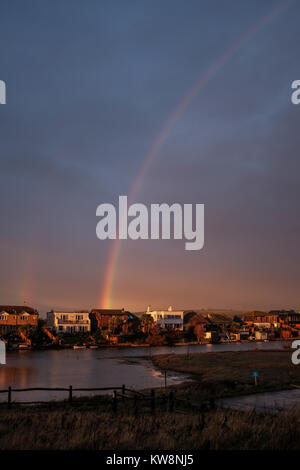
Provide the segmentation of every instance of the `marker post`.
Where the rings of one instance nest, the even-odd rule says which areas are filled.
[[[258,379],[259,373],[256,371],[255,370],[252,374],[252,375],[254,378],[254,383],[256,387],[258,384]]]

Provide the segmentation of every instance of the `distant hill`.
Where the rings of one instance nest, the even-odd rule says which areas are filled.
[[[226,318],[227,316],[233,318],[234,316],[238,316],[242,314],[245,314],[246,311],[245,310],[225,309],[218,309],[210,308],[212,309],[207,308],[207,309],[196,309],[192,310],[194,311],[203,315],[203,316],[207,316],[209,314],[224,315]]]
[[[242,314],[245,314],[246,312],[245,310],[225,309],[195,309],[191,308],[189,309],[183,309],[185,313],[190,312],[194,312],[202,315],[205,317],[209,314],[224,315],[225,317],[229,316],[227,317],[233,318],[234,316],[238,316]],[[145,310],[141,312],[134,312],[134,314],[140,318],[147,311]],[[178,308],[174,308],[174,310],[183,310],[179,308]]]
[[[248,312],[243,312],[248,316],[261,316],[266,315],[269,313],[265,311],[250,311]]]

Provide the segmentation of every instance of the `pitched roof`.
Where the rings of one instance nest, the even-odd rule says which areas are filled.
[[[123,309],[94,309],[89,312],[93,315],[100,314],[100,315],[121,316],[126,315],[128,316],[128,320],[135,320],[140,321],[140,320],[138,316],[128,311],[126,311]]]
[[[21,313],[25,312],[29,314],[38,314],[38,312],[37,310],[27,306],[21,305],[23,306],[7,305],[0,305],[0,312],[2,312],[4,311],[10,314],[16,314],[20,315]]]
[[[190,323],[188,322],[195,323],[209,323],[209,322],[202,314],[194,312],[195,311],[186,311],[184,314],[184,323]]]
[[[232,319],[229,315],[218,313],[209,313],[207,316],[208,319],[213,323],[228,323],[232,321]]]
[[[92,309],[90,313],[92,314],[96,314],[98,313],[102,315],[112,315],[110,316],[118,315],[122,315],[127,314],[129,313],[124,311],[126,310],[122,309]]]

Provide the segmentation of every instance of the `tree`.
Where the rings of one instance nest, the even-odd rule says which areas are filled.
[[[148,334],[153,328],[154,324],[154,321],[152,316],[147,314],[143,314],[141,318],[142,328],[142,330],[143,332]]]
[[[194,326],[190,324],[188,324],[185,329],[185,333],[184,334],[185,338],[189,341],[195,341]]]
[[[198,343],[199,343],[203,340],[205,336],[205,332],[203,327],[202,324],[198,323],[200,324],[195,325],[194,329],[194,333],[197,339]]]
[[[166,344],[167,342],[165,335],[159,334],[149,334],[146,339],[146,343],[150,345],[151,346],[162,346]]]
[[[109,321],[108,329],[110,334],[115,334],[120,331],[119,330],[122,323],[122,319],[118,316],[113,315]]]

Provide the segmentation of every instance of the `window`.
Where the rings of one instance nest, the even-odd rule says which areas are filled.
[[[0,320],[6,321],[7,320],[7,316],[5,315],[0,315]]]
[[[78,321],[82,321],[83,319],[83,315],[76,315],[76,320]]]

